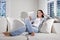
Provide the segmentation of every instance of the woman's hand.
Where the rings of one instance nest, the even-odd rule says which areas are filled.
[[[29,16],[30,22],[32,20],[31,16]]]

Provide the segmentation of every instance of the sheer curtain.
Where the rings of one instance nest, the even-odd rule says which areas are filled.
[[[1,16],[5,17],[6,15],[6,0],[0,0],[0,17],[3,17]]]

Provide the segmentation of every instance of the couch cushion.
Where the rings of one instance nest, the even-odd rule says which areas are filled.
[[[53,34],[52,36],[51,34],[51,38],[54,40],[60,40],[60,34]]]
[[[2,34],[0,34],[0,40],[27,40],[26,36],[20,35],[19,36],[7,37]]]
[[[35,36],[32,36],[28,35],[28,39],[31,40],[60,40],[60,37],[59,39],[60,35],[60,34],[50,33],[51,34],[41,33],[36,33]]]
[[[52,40],[49,34],[41,33],[36,33],[35,36],[30,36],[29,34],[28,39],[31,40]]]

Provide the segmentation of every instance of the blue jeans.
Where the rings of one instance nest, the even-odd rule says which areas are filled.
[[[38,28],[32,26],[32,25],[29,19],[28,18],[24,20],[26,21],[24,21],[26,25],[22,27],[21,27],[18,29],[9,33],[13,36],[14,36],[22,34],[22,33],[27,31],[28,33],[35,32],[37,33],[38,32]]]

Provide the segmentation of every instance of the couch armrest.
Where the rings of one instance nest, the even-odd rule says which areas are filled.
[[[0,33],[5,32],[6,32],[7,25],[7,21],[6,18],[0,18]]]
[[[52,31],[56,33],[60,33],[60,23],[54,23],[53,26],[53,30]]]

